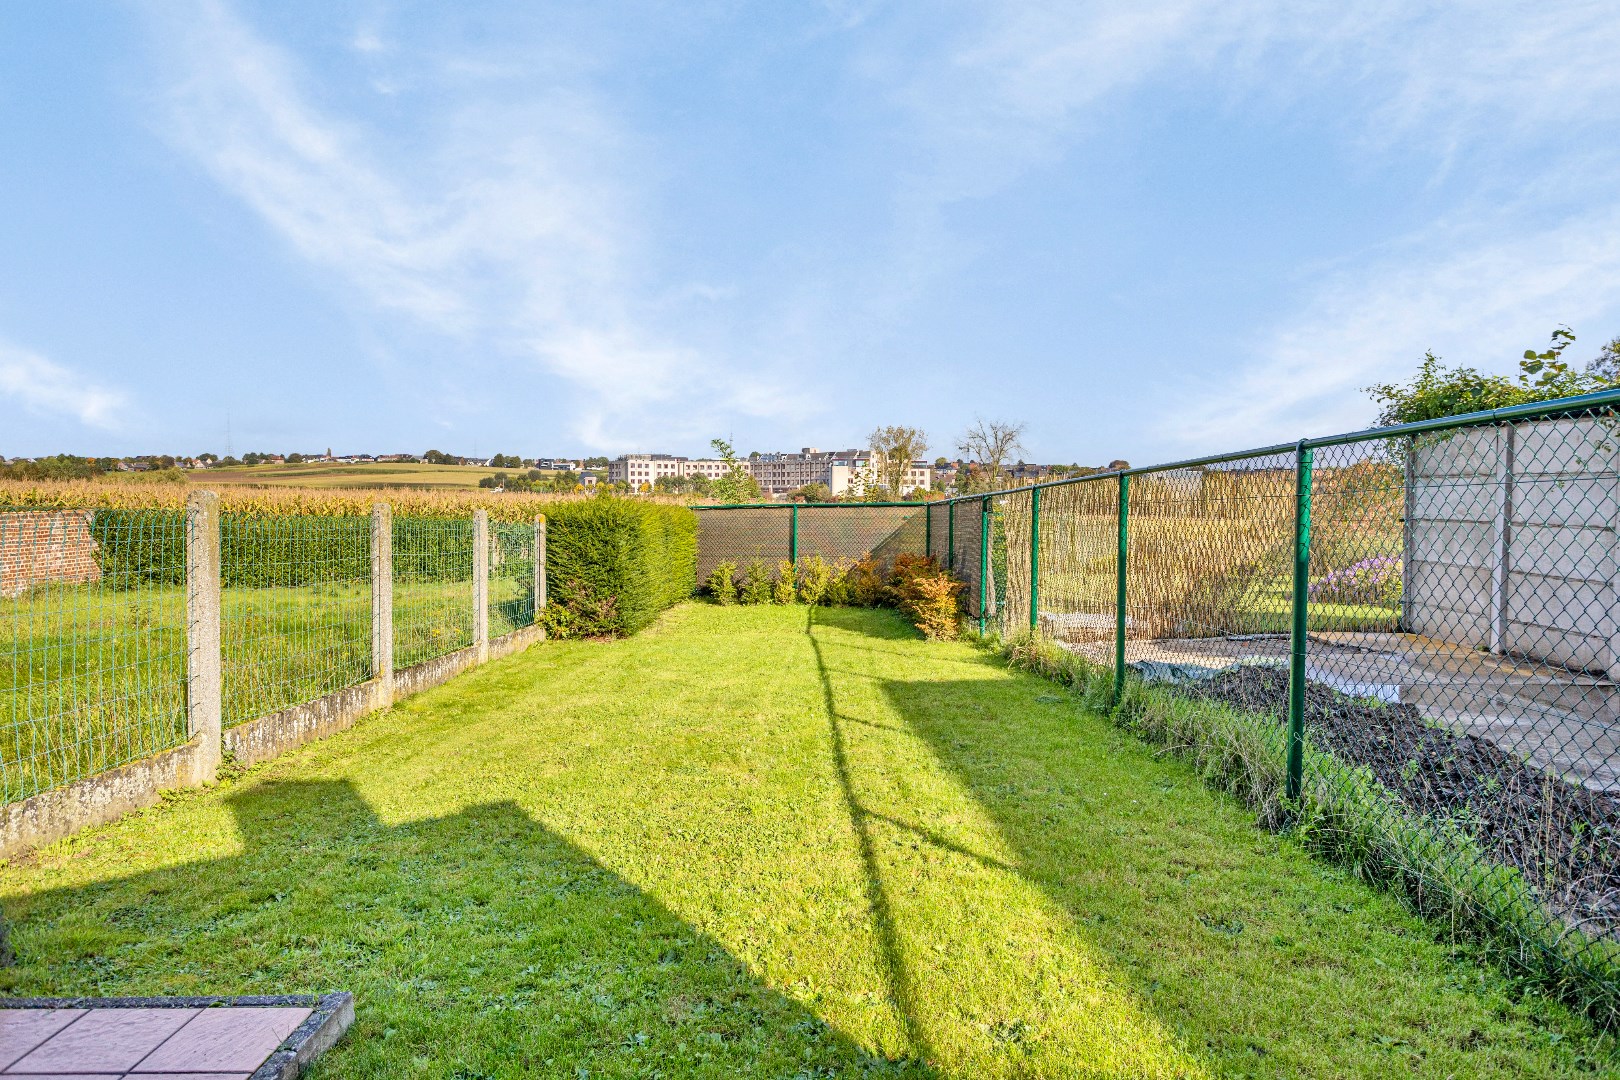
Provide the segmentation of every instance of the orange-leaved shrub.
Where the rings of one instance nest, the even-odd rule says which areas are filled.
[[[960,599],[964,584],[941,568],[932,557],[901,554],[896,557],[889,591],[897,608],[930,640],[951,640],[958,636],[960,621]]]

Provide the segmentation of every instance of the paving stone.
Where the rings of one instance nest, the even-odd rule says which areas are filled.
[[[83,1014],[85,1010],[73,1009],[9,1009],[0,1011],[0,1069],[6,1068]]]
[[[6,1069],[6,1075],[33,1073],[83,1073],[124,1072],[137,1064],[196,1015],[199,1010],[186,1008],[114,1008],[92,1010],[58,1032]]]
[[[136,1075],[167,1072],[195,1073],[204,1069],[253,1072],[312,1011],[306,1007],[231,1007],[205,1009],[198,1012],[186,1024],[129,1071]]]
[[[156,1073],[140,1072],[127,1074],[122,1080],[133,1078],[140,1080],[251,1080],[251,1072],[191,1072],[176,1072]],[[59,1080],[61,1078],[53,1077],[49,1080]]]

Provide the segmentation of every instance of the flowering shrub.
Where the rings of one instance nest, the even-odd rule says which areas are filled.
[[[1379,556],[1361,560],[1345,568],[1331,572],[1309,586],[1308,598],[1315,602],[1388,606],[1397,605],[1401,600],[1403,568],[1402,561],[1398,556]]]

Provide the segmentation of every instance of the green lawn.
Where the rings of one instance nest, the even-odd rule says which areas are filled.
[[[547,644],[473,672],[316,745],[51,849],[0,877],[20,959],[0,988],[18,994],[247,993],[352,989],[358,1023],[316,1072],[319,1077],[554,1077],[1559,1076],[1607,1068],[1607,1045],[1558,1005],[1527,996],[1398,905],[1251,823],[1246,811],[1035,678],[1011,672],[968,644],[926,644],[890,611],[687,606],[629,641]]]

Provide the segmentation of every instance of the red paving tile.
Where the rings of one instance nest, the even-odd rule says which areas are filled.
[[[202,1070],[252,1073],[312,1011],[306,1007],[231,1007],[204,1009],[129,1071],[132,1075],[143,1076],[149,1073],[177,1072],[194,1074]]]
[[[41,1009],[37,1010],[0,1010],[0,1069],[6,1068],[31,1051],[68,1024],[83,1015],[83,1009]]]
[[[200,1010],[188,1008],[108,1008],[90,1010],[48,1038],[40,1045],[6,1068],[4,1075],[32,1074],[120,1074],[132,1068],[194,1017]]]

